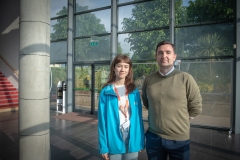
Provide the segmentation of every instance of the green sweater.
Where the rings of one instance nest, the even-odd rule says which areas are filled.
[[[171,140],[188,140],[190,137],[190,126],[189,117],[194,117],[199,114],[202,110],[202,100],[200,92],[198,86],[193,78],[190,74],[174,69],[173,72],[166,76],[162,76],[158,71],[147,76],[143,84],[142,93],[142,97],[143,103],[148,110],[148,122],[149,126],[148,130],[158,135],[163,138]]]

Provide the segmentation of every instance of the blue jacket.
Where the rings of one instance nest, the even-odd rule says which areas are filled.
[[[126,153],[126,147],[124,142],[122,139],[122,134],[119,125],[120,125],[119,112],[118,101],[117,96],[113,89],[113,85],[109,85],[104,87],[101,92],[99,97],[98,110],[98,130],[99,150],[100,154],[110,153],[113,154],[122,154]],[[130,131],[129,135],[130,135],[128,152],[137,152],[144,149],[145,140],[144,137],[144,127],[142,117],[142,106],[140,96],[138,89],[133,90],[128,96],[130,107],[131,112],[130,121]]]

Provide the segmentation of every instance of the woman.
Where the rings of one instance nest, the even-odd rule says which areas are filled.
[[[132,159],[130,160],[138,159],[138,152],[144,149],[144,128],[142,118],[142,106],[139,92],[136,88],[133,79],[132,63],[130,59],[127,55],[117,55],[111,65],[109,78],[106,84],[104,85],[99,97],[98,116],[98,125],[99,149],[100,153],[104,159],[117,160],[125,160]]]

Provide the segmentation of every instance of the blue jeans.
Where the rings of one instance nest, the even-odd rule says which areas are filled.
[[[109,156],[110,160],[138,160],[138,152],[128,153],[129,136],[129,129],[127,128],[124,130],[122,130],[122,138],[126,145],[126,153],[124,154],[109,154]]]
[[[169,159],[172,160],[189,160],[190,154],[190,150],[189,152],[190,147],[189,146],[190,142],[189,140],[181,141],[169,140],[162,138],[159,136],[149,131],[148,130],[145,134],[146,138],[146,149],[147,155],[149,160],[167,160],[168,155],[169,157]]]

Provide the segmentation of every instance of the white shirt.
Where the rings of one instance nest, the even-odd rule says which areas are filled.
[[[115,84],[116,89],[117,88],[119,96],[120,96],[121,105],[125,106],[126,104],[126,90],[125,85],[121,85],[117,86]],[[120,109],[118,105],[119,111],[120,127],[121,129],[121,125],[126,121],[126,119],[124,115]],[[129,115],[130,115],[129,113],[130,109],[130,105],[129,104],[127,115],[127,119],[129,122]]]
[[[172,71],[176,68],[173,66],[171,70],[165,74],[163,74],[159,69],[159,73],[163,76],[166,76],[170,74],[172,72],[174,72]]]

